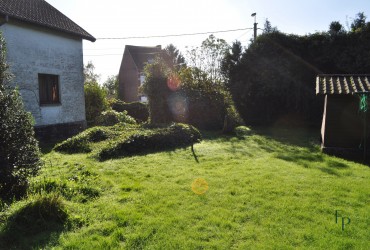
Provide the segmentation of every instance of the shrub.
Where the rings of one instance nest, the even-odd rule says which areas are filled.
[[[84,88],[85,96],[85,102],[86,116],[87,124],[90,126],[95,124],[97,118],[103,111],[107,109],[108,105],[106,98],[106,93],[102,87],[100,87],[98,83],[94,82],[90,82],[85,84]]]
[[[251,135],[252,131],[249,127],[243,126],[239,126],[234,129],[234,132],[238,138],[244,138],[246,136]]]
[[[67,153],[86,153],[91,152],[91,149],[89,145],[89,142],[97,142],[105,140],[115,134],[116,133],[109,128],[101,127],[94,127],[87,130],[56,145],[54,148],[55,151]]]
[[[163,150],[194,145],[193,144],[201,141],[201,134],[197,129],[190,125],[182,124],[174,124],[168,127],[150,130],[144,130],[125,139],[117,141],[109,145],[98,152],[97,156],[100,160],[104,160],[122,156],[126,156],[148,152],[148,151],[155,152]]]
[[[144,103],[138,102],[125,103],[125,102],[117,100],[115,100],[110,103],[112,109],[118,112],[128,111],[127,112],[127,114],[132,117],[138,122],[145,122],[148,120],[149,116],[149,112],[148,105]]]
[[[100,126],[112,126],[118,123],[136,124],[136,123],[135,119],[128,115],[127,112],[127,111],[118,112],[114,110],[110,110],[106,111],[103,111],[100,116],[96,119],[96,124]]]
[[[33,124],[32,123],[33,119],[30,113],[25,111],[21,98],[17,90],[12,89],[5,84],[9,79],[7,72],[7,66],[5,60],[5,41],[0,37],[0,45],[1,49],[0,54],[0,198],[6,199],[14,197],[19,197],[25,194],[28,184],[28,178],[36,174],[41,164],[38,143],[34,136]]]

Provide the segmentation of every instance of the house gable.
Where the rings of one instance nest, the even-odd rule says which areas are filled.
[[[0,0],[0,15],[7,20],[12,19],[28,23],[35,25],[44,27],[64,33],[79,37],[93,42],[96,40],[94,37],[63,14],[44,0]]]
[[[119,98],[126,102],[141,101],[139,94],[139,87],[143,79],[142,75],[146,64],[154,60],[162,51],[160,46],[150,47],[137,46],[127,45],[125,48],[120,68],[119,75]]]
[[[22,0],[0,1],[0,15],[6,15],[0,25],[0,29],[7,44],[7,61],[14,76],[12,83],[19,88],[26,110],[32,113],[35,120],[35,126],[36,134],[43,138],[55,139],[72,135],[82,130],[86,125],[84,94],[83,61],[82,39],[95,40],[91,35],[84,31],[58,11],[42,0],[26,1]],[[42,22],[50,21],[49,25]],[[46,19],[41,18],[44,13]]]

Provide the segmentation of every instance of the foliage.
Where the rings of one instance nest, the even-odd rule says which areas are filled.
[[[84,66],[84,72],[83,70],[84,76],[84,83],[87,84],[94,83],[98,83],[100,79],[100,75],[95,73],[95,67],[91,60],[89,61],[87,65]]]
[[[0,41],[1,52],[0,50],[0,141],[0,199],[7,199],[15,197],[19,197],[25,194],[28,184],[28,178],[36,174],[41,164],[38,143],[34,136],[33,124],[32,123],[33,119],[30,113],[26,112],[23,105],[19,92],[8,85],[10,78],[6,61],[5,42],[1,36]]]
[[[229,127],[231,127],[242,122],[237,112],[234,107],[234,104],[228,92],[223,85],[214,84],[208,74],[196,68],[189,68],[191,67],[182,69],[179,71],[180,91],[180,96],[185,96],[186,98],[187,112],[185,121],[201,129],[216,130],[224,129],[224,132],[229,132]]]
[[[85,95],[85,104],[86,116],[87,124],[90,125],[96,124],[97,120],[97,118],[101,113],[107,109],[108,105],[108,103],[106,97],[106,93],[102,87],[96,82],[88,82],[90,83],[85,83],[84,89]]]
[[[173,44],[170,44],[165,47],[163,55],[162,55],[164,60],[168,66],[169,67],[173,69],[179,70],[182,67],[186,67],[185,59],[183,55],[181,53]]]
[[[229,78],[227,85],[232,95],[238,110],[247,124],[261,124],[265,125],[286,121],[291,124],[296,122],[312,125],[319,125],[322,117],[323,98],[315,95],[315,78],[318,73],[335,74],[365,74],[369,72],[370,66],[370,40],[370,25],[355,32],[344,33],[338,24],[333,24],[331,30],[326,33],[317,33],[305,36],[289,35],[278,32],[261,34],[244,52],[240,52],[240,44],[234,44],[231,52],[224,59],[223,71]]]
[[[148,104],[140,102],[136,102],[126,103],[122,101],[118,100],[112,100],[110,103],[111,108],[116,111],[119,112],[127,111],[127,114],[132,117],[138,122],[144,122],[148,121],[149,117],[149,113]]]
[[[192,50],[189,54],[191,54],[189,67],[182,67],[178,70],[168,67],[165,61],[159,59],[154,63],[146,66],[146,80],[144,84],[144,90],[149,100],[150,122],[156,124],[168,124],[173,121],[187,123],[202,129],[224,129],[225,133],[232,131],[233,127],[241,122],[232,100],[229,95],[227,90],[224,85],[224,76],[221,76],[220,64],[221,57],[228,47],[227,43],[221,39],[217,39],[212,35],[202,43],[201,48]],[[202,60],[202,64],[197,60]]]
[[[107,80],[103,83],[103,88],[106,92],[107,98],[112,99],[117,98],[118,96],[118,91],[119,85],[118,76],[116,75],[111,75],[113,76],[109,76]]]
[[[64,141],[54,146],[54,150],[59,152],[70,153],[85,153],[92,152],[88,142],[98,142],[103,141],[110,138],[112,138],[118,133],[114,129],[107,127],[94,127],[84,131],[79,134]]]
[[[172,122],[172,115],[168,104],[168,100],[171,93],[171,90],[167,84],[167,77],[169,69],[165,62],[158,57],[154,62],[145,66],[145,81],[143,87],[143,92],[147,95],[149,102],[149,106],[150,122],[156,124],[162,124],[160,123],[168,124]]]
[[[252,131],[249,127],[243,126],[239,126],[234,129],[234,131],[235,135],[239,138],[245,138],[243,137],[247,136],[251,135]]]
[[[195,143],[200,142],[201,138],[201,134],[197,129],[190,125],[182,124],[173,124],[167,128],[163,128],[152,130],[147,130],[133,135],[127,138],[120,140],[118,140],[107,147],[102,149],[98,154],[99,160],[105,160],[118,157],[134,155],[149,152],[154,152],[181,147],[191,146]]]
[[[278,31],[277,27],[273,27],[271,23],[268,19],[266,19],[264,25],[263,33],[267,33],[278,32]]]
[[[97,119],[96,124],[99,126],[112,126],[119,123],[130,124],[136,124],[136,120],[132,117],[127,114],[127,111],[118,112],[114,110],[106,110],[108,111],[103,111],[101,114]]]
[[[225,80],[224,76],[221,72],[221,66],[224,55],[229,50],[229,46],[225,40],[217,38],[213,35],[210,35],[207,39],[203,41],[201,47],[196,47],[188,51],[187,52],[187,60],[189,66],[200,70],[201,72],[205,72],[208,76],[211,82],[215,84],[223,84]]]
[[[353,21],[351,25],[351,28],[352,32],[358,32],[365,28],[366,26],[366,17],[364,13],[362,12],[361,12],[357,14],[355,19]]]

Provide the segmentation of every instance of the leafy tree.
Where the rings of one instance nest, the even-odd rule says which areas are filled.
[[[359,12],[356,16],[356,17],[353,21],[351,25],[351,29],[353,33],[354,32],[361,31],[364,27],[365,29],[366,23],[366,15],[365,17],[364,12]]]
[[[329,34],[333,36],[340,34],[346,33],[345,32],[344,27],[339,23],[341,22],[335,21],[334,21],[330,23],[329,28]]]
[[[186,66],[185,59],[183,55],[181,53],[173,44],[170,44],[165,47],[163,56],[165,61],[168,65],[170,68],[179,69],[182,67]]]
[[[234,44],[230,54],[226,54],[223,68],[228,77],[228,86],[239,111],[246,123],[267,125],[280,122],[288,117],[295,118],[289,123],[302,122],[309,124],[319,125],[322,117],[322,99],[315,95],[315,76],[320,73],[333,74],[368,74],[370,66],[370,24],[366,22],[365,27],[355,32],[341,33],[342,28],[334,21],[331,26],[332,30],[342,35],[333,36],[330,32],[318,33],[302,36],[285,34],[280,32],[266,33],[259,36],[245,51],[240,54],[239,44]]]
[[[203,41],[201,47],[196,47],[192,49],[187,52],[187,56],[188,66],[194,67],[199,69],[200,71],[204,72],[208,75],[210,80],[215,84],[223,84],[225,81],[224,76],[221,71],[221,65],[225,54],[230,48],[226,41],[222,39],[217,38],[213,35],[210,35],[207,39]]]
[[[273,27],[271,24],[271,22],[267,19],[266,18],[264,25],[263,33],[269,33],[276,32],[278,31],[277,27]]]
[[[109,76],[107,80],[103,83],[103,88],[106,92],[107,97],[112,99],[117,98],[118,98],[118,84],[119,84],[118,80],[118,76],[116,75],[111,75],[113,76]]]
[[[5,42],[0,34],[0,112],[0,199],[8,199],[14,197],[19,197],[25,194],[28,186],[28,178],[36,174],[39,169],[41,164],[38,143],[34,136],[33,124],[32,123],[33,119],[31,114],[25,111],[21,98],[17,90],[12,88],[7,84],[10,79],[6,62]]]
[[[149,110],[150,118],[150,122],[154,124],[167,124],[174,120],[173,119],[171,111],[168,102],[171,91],[167,82],[168,77],[170,70],[166,62],[161,58],[157,57],[154,62],[146,65],[144,69],[145,75],[145,81],[143,87],[143,92],[147,95],[148,99]]]
[[[96,82],[87,82],[89,83],[85,83],[84,89],[85,97],[85,104],[86,116],[87,124],[90,126],[96,124],[98,116],[104,111],[108,108],[108,105],[106,97],[106,93],[104,89]]]
[[[100,75],[95,73],[95,67],[91,60],[89,61],[87,65],[84,66],[84,80],[85,84],[88,83],[94,82],[98,83],[100,80]]]

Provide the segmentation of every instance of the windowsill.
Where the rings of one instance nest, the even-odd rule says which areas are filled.
[[[53,104],[40,104],[40,107],[55,107],[63,105],[60,103],[55,103]]]

